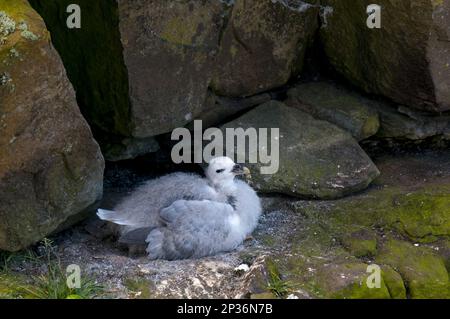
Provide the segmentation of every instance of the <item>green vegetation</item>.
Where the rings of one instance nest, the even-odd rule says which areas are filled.
[[[287,296],[292,289],[290,283],[282,279],[280,273],[277,268],[277,267],[273,261],[268,260],[266,265],[268,273],[268,278],[267,289],[273,293],[273,295],[277,296],[278,298],[282,298]]]
[[[90,299],[102,296],[104,293],[104,288],[89,277],[81,277],[81,288],[69,288],[67,284],[67,278],[65,270],[51,240],[45,238],[41,244],[42,255],[38,255],[30,250],[16,253],[12,253],[0,252],[0,298],[4,298],[8,299],[13,298],[52,299]],[[14,271],[13,268],[25,263],[32,265],[36,268],[45,264],[45,272],[35,275],[25,276]]]

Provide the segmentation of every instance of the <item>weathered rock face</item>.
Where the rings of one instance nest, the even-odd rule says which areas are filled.
[[[224,6],[220,1],[151,1],[141,0],[133,1],[119,0],[119,21],[121,37],[131,90],[132,118],[134,124],[133,135],[141,138],[167,132],[176,127],[184,125],[201,112],[214,66],[214,55],[217,50],[223,22]]]
[[[311,41],[317,27],[318,7],[311,7],[303,3],[297,8],[290,8],[281,1],[254,0],[246,1],[237,0],[235,4],[221,40],[220,52],[217,58],[217,68],[212,85],[213,90],[220,95],[229,96],[246,96],[256,94],[283,85],[297,72],[301,69],[306,48]]]
[[[288,91],[288,100],[284,102],[290,106],[298,108],[310,114],[317,119],[325,120],[336,125],[341,128],[350,132],[355,139],[362,140],[376,134],[380,126],[379,119],[377,112],[370,107],[369,101],[361,96],[346,89],[327,82],[313,82],[299,85]]]
[[[389,264],[399,271],[407,284],[411,298],[417,299],[450,298],[450,285],[449,276],[444,263],[443,259],[438,256],[428,248],[422,247],[416,247],[409,243],[402,241],[391,239],[385,243],[375,261],[381,264]]]
[[[157,150],[149,137],[169,132],[174,128],[182,126],[210,111],[208,103],[208,88],[227,96],[247,96],[285,84],[291,76],[301,69],[304,52],[316,28],[317,8],[311,7],[303,13],[289,8],[281,3],[269,0],[259,1],[203,1],[185,0],[181,1],[109,0],[29,0],[45,20],[52,34],[52,39],[67,68],[69,77],[74,84],[81,109],[88,120],[108,159],[115,159],[137,155],[141,149]],[[67,17],[66,9],[69,4],[78,4],[82,12],[82,29],[72,30],[67,28],[62,17]],[[128,147],[137,143],[142,147]],[[143,145],[141,141],[149,141],[148,145]],[[122,148],[124,155],[117,153]],[[136,143],[129,139],[139,139]]]
[[[439,136],[446,140],[450,140],[450,115],[436,115],[424,112],[417,111],[409,109],[403,106],[395,106],[379,102],[372,101],[371,108],[378,111],[380,118],[380,129],[377,134],[378,137],[385,138],[391,138],[399,140],[423,140],[430,137]]]
[[[354,84],[369,92],[384,95],[399,103],[427,111],[444,111],[450,109],[450,1],[419,0],[405,1],[382,0],[377,2],[381,7],[381,29],[369,29],[366,24],[367,17],[366,8],[372,1],[366,0],[357,2],[350,0],[325,0],[321,3],[332,7],[334,12],[327,17],[327,26],[321,29],[321,39],[327,55],[333,66]]]
[[[5,0],[0,3],[0,32],[4,38],[0,46],[0,130],[0,249],[15,251],[32,244],[53,231],[69,217],[81,212],[101,197],[104,162],[97,143],[93,139],[90,129],[80,113],[75,100],[75,94],[66,74],[60,58],[50,43],[50,38],[43,21],[25,0]],[[10,28],[5,32],[5,24],[9,24]]]
[[[264,192],[281,193],[292,195],[322,198],[336,198],[366,188],[379,173],[377,168],[350,134],[327,122],[314,119],[312,116],[295,108],[288,107],[282,103],[272,101],[259,106],[236,120],[224,125],[222,129],[231,128],[242,128],[246,130],[250,128],[269,128],[279,128],[279,138],[275,138],[279,144],[279,170],[274,174],[262,175],[260,168],[269,165],[260,163],[256,164],[249,163],[254,184],[257,189]],[[256,149],[273,152],[274,145],[264,145],[260,143]],[[247,147],[247,151],[250,157],[255,154]],[[237,155],[245,158],[244,154],[237,153]],[[270,144],[270,135],[267,140]]]

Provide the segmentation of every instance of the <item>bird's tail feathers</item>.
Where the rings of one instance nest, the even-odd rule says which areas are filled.
[[[100,219],[114,223],[120,225],[128,226],[132,226],[133,225],[126,217],[119,213],[114,211],[106,210],[102,209],[98,209],[97,211],[97,215]]]

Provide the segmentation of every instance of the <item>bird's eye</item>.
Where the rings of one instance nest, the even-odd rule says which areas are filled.
[[[216,173],[221,173],[225,171],[225,169],[220,169],[216,170]]]

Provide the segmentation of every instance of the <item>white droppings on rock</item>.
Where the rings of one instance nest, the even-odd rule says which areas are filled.
[[[240,265],[234,269],[237,272],[245,272],[249,271],[250,267],[246,264],[242,264]]]

